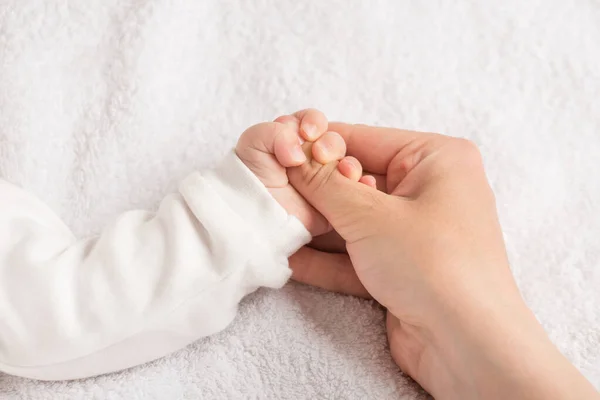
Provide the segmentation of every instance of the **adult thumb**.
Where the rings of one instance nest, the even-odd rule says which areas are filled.
[[[347,243],[352,243],[375,234],[379,230],[386,215],[386,206],[389,202],[389,195],[363,184],[349,179],[340,173],[337,167],[338,162],[334,162],[323,165],[311,159],[298,167],[288,168],[288,179],[295,188],[313,207],[323,215]]]

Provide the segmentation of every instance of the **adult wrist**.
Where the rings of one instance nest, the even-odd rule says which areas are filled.
[[[576,369],[556,348],[522,298],[518,295],[503,301],[473,304],[472,309],[462,313],[452,321],[447,319],[444,331],[436,331],[432,337],[431,348],[444,365],[451,369],[448,373],[452,392],[432,393],[436,398],[535,399],[576,399],[598,398],[594,389]]]

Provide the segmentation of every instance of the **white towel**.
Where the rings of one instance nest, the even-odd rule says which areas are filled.
[[[562,352],[600,389],[600,178],[597,173],[600,156],[600,4],[592,1],[568,2],[556,0],[479,2],[463,1],[412,2],[399,0],[304,2],[297,1],[145,0],[127,1],[5,0],[0,3],[0,176],[38,195],[81,236],[98,232],[111,217],[131,208],[151,208],[190,171],[214,164],[248,125],[308,106],[320,108],[333,119],[434,131],[471,138],[481,146],[497,198],[513,269],[525,298]],[[423,398],[417,386],[397,371],[388,354],[381,310],[370,302],[291,284],[281,291],[261,290],[245,301],[235,322],[225,331],[158,361],[116,374],[75,382],[42,383],[0,375],[0,399],[212,399],[229,398],[308,399]]]

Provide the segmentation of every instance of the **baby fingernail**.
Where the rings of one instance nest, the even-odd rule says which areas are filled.
[[[318,147],[318,149],[322,156],[328,159],[331,154],[331,150],[329,146],[324,143],[326,142],[322,141],[319,141],[314,144],[315,147]]]
[[[303,123],[302,125],[302,129],[306,135],[309,140],[315,140],[318,135],[317,127],[315,125],[307,123]]]
[[[306,161],[306,156],[302,149],[298,144],[291,149],[291,156],[293,161],[296,162],[302,162]]]
[[[359,165],[358,165],[356,160],[350,157],[344,159],[344,162],[348,163],[353,167],[351,168],[358,169],[359,167]]]

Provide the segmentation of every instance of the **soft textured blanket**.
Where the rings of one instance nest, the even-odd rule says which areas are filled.
[[[130,208],[153,208],[190,170],[212,166],[248,125],[308,106],[320,108],[333,119],[434,131],[470,138],[480,144],[498,202],[513,269],[524,296],[558,347],[600,389],[600,159],[600,4],[596,1],[397,1],[244,1],[140,0],[134,1],[0,0],[0,176],[40,196],[81,236],[97,233],[109,219]],[[120,373],[76,382],[44,383],[0,375],[0,399],[317,399],[412,399],[426,396],[389,359],[381,310],[370,302],[291,284],[280,291],[261,290],[243,301],[238,319],[228,329],[161,360]]]

